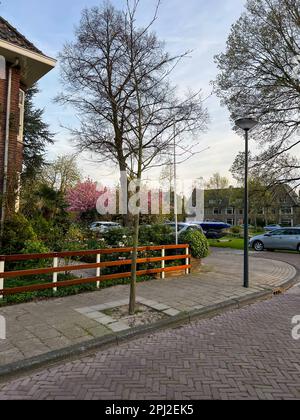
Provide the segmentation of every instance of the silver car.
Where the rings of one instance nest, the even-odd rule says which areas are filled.
[[[122,228],[121,227],[121,225],[117,223],[109,222],[95,222],[90,225],[90,229],[92,232],[105,233],[112,229]]]
[[[281,228],[265,234],[256,236],[250,239],[250,247],[257,251],[270,250],[291,250],[300,252],[300,228]]]

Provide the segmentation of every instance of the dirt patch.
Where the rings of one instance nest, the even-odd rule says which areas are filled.
[[[136,311],[135,315],[128,315],[128,305],[123,306],[105,310],[104,313],[117,321],[123,321],[127,323],[131,327],[135,327],[143,325],[147,325],[151,324],[168,317],[168,315],[141,304],[136,304]]]

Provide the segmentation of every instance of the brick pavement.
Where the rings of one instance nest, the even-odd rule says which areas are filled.
[[[77,311],[78,308],[97,306],[114,301],[121,301],[129,297],[129,286],[125,285],[79,295],[0,308],[0,315],[5,316],[7,323],[7,340],[0,340],[0,366],[70,346],[77,343],[83,343],[94,338],[102,337],[113,333],[109,328]],[[251,258],[251,288],[247,290],[242,287],[242,256],[229,252],[215,252],[205,260],[203,271],[199,274],[185,277],[171,278],[138,284],[137,293],[140,298],[149,299],[172,308],[180,312],[204,308],[210,305],[245,296],[266,287],[274,288],[295,275],[295,270],[290,265],[276,261],[269,261],[259,258]]]
[[[62,364],[16,380],[0,385],[0,399],[123,399],[152,400],[159,399],[182,400],[197,399],[268,399],[300,399],[300,341],[293,340],[291,334],[291,320],[293,316],[300,313],[300,285],[285,295],[238,310],[227,313],[210,320],[203,320],[178,328],[162,332],[105,350],[88,357],[82,357],[75,361]]]

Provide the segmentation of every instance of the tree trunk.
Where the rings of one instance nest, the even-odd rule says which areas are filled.
[[[139,241],[139,228],[140,214],[134,216],[134,227],[133,244],[132,263],[131,274],[130,295],[129,308],[129,312],[130,316],[135,314],[136,302],[136,290],[137,268],[138,249]]]

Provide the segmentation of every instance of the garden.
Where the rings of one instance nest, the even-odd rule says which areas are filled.
[[[65,202],[62,207],[58,209],[49,218],[49,212],[39,212],[28,217],[21,213],[15,214],[6,222],[4,232],[1,250],[1,255],[30,254],[44,254],[69,251],[80,252],[85,251],[123,249],[131,248],[133,244],[133,227],[115,228],[103,233],[94,232],[89,229],[90,220],[94,220],[95,215],[85,212],[76,215],[65,207]],[[97,285],[95,281],[52,289],[24,292],[6,295],[0,301],[0,305],[19,303],[28,301],[88,292],[121,284],[130,284],[130,277],[102,281]],[[139,241],[139,247],[150,247],[162,245],[174,245],[174,234],[170,226],[159,224],[140,226]],[[183,244],[189,244],[192,257],[198,260],[206,257],[210,251],[207,239],[199,232],[193,231],[181,236],[179,241]],[[122,265],[122,261],[131,259],[131,252],[115,252],[101,255],[101,263],[119,261],[120,265],[101,268],[101,276],[117,275],[130,272],[130,266]],[[52,274],[40,274],[23,277],[12,277],[5,279],[5,288],[11,288],[35,285],[47,284],[52,281]],[[52,266],[54,260],[43,258],[38,260],[14,261],[5,262],[5,271],[11,271],[41,269]],[[75,264],[96,264],[96,253],[92,255],[76,256],[60,260],[58,265],[66,266]],[[184,252],[178,249],[167,249],[164,254],[168,259],[165,263],[165,267],[178,266]],[[86,277],[81,272],[66,271],[57,274],[57,283]],[[138,271],[161,269],[161,261],[151,262],[138,263]],[[162,256],[161,250],[146,250],[139,253],[140,259],[158,258]],[[153,280],[157,277],[155,274],[139,276],[136,281],[140,282]]]

